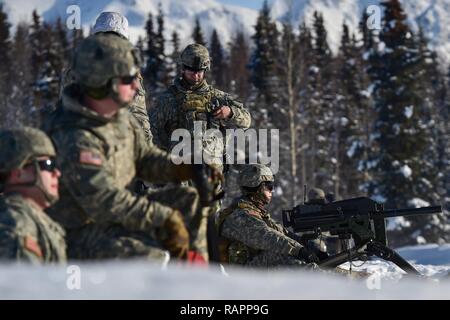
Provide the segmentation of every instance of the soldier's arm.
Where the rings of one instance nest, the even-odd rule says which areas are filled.
[[[247,210],[237,210],[224,220],[221,235],[226,238],[241,242],[250,247],[259,250],[267,250],[277,252],[282,255],[286,255],[297,256],[302,246],[297,242],[289,238],[280,232],[267,226],[265,222],[254,216]]]
[[[24,224],[22,224],[20,229],[15,221],[5,221],[5,219],[9,217],[3,217],[0,222],[0,260],[5,260],[26,262],[34,264],[39,264],[43,262],[43,253],[36,238],[32,236],[32,231],[27,234],[23,232]]]
[[[139,78],[140,85],[135,96],[133,100],[128,107],[129,112],[133,115],[138,122],[140,127],[144,132],[147,141],[151,144],[153,137],[150,127],[149,117],[147,112],[145,92],[143,85],[142,78]]]
[[[150,108],[149,112],[149,116],[150,128],[153,138],[153,143],[161,149],[167,151],[170,147],[170,138],[166,129],[170,111],[168,105],[170,101],[167,95],[161,95],[157,100],[155,105]]]
[[[145,142],[142,134],[139,130],[135,130],[135,153],[136,173],[138,177],[149,182],[158,183],[176,182],[177,183],[183,181],[188,180],[193,178],[193,166],[183,164],[179,165],[175,165],[171,158],[170,154],[160,149],[154,144],[150,145]],[[131,121],[135,121],[132,118]]]
[[[239,128],[246,129],[250,128],[251,122],[251,117],[249,112],[242,103],[235,100],[229,95],[225,93],[219,93],[218,95],[222,97],[222,99],[226,98],[230,104],[229,106],[231,110],[231,117],[228,119],[221,120],[221,124],[226,128],[235,129]]]
[[[117,186],[112,172],[107,168],[105,156],[101,141],[89,132],[82,130],[53,135],[58,151],[58,163],[61,168],[62,174],[60,181],[70,193],[72,197],[88,217],[94,221],[101,222],[116,222],[131,230],[138,230],[151,231],[162,226],[172,210],[154,201],[149,201],[145,196],[138,196],[124,187]]]

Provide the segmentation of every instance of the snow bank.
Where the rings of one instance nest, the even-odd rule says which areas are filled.
[[[343,275],[297,270],[281,270],[266,272],[236,268],[227,268],[228,276],[224,275],[218,266],[211,266],[207,268],[196,268],[171,264],[163,270],[160,265],[142,261],[112,262],[92,264],[81,264],[72,269],[62,266],[52,266],[0,265],[0,299],[187,299],[191,300],[204,299],[425,299],[450,299],[450,245],[440,247],[428,245],[419,247],[409,247],[398,250],[404,257],[425,264],[416,265],[421,272],[433,278],[421,279],[405,277],[403,272],[392,264],[382,261],[370,261],[358,268],[353,266],[352,270],[362,270],[372,274],[366,279],[356,279]],[[77,289],[77,278],[81,286]]]

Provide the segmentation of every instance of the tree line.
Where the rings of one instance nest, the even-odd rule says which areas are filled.
[[[315,12],[310,22],[295,26],[288,23],[277,23],[271,18],[268,3],[264,3],[250,39],[243,31],[237,31],[230,43],[222,44],[219,31],[213,30],[207,40],[199,23],[195,18],[191,41],[208,46],[212,60],[212,68],[206,77],[213,85],[236,96],[247,105],[252,115],[254,128],[280,129],[280,169],[277,175],[276,195],[272,206],[276,212],[300,202],[303,196],[303,185],[321,187],[338,199],[366,195],[384,202],[387,207],[407,207],[441,203],[448,211],[450,204],[450,171],[449,106],[450,73],[448,67],[441,63],[435,51],[431,50],[423,30],[414,33],[407,22],[407,17],[398,0],[387,0],[381,3],[385,11],[380,31],[367,28],[367,14],[362,14],[358,30],[352,30],[344,23],[338,52],[334,54],[330,51],[324,19],[320,12]],[[39,113],[57,106],[63,70],[69,65],[73,49],[83,37],[82,30],[68,31],[60,19],[53,23],[45,22],[34,10],[31,24],[20,23],[13,34],[6,14],[0,4],[0,116],[2,128],[25,124],[39,126]],[[152,107],[155,97],[163,91],[179,73],[180,36],[175,30],[169,39],[165,39],[165,17],[160,5],[157,16],[149,13],[145,26],[146,36],[139,38],[136,46],[142,59],[142,72],[147,93],[148,108]],[[390,230],[394,245],[450,241],[448,215],[403,219]]]

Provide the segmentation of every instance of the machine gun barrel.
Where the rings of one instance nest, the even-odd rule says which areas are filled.
[[[442,207],[440,206],[431,206],[429,207],[416,208],[406,209],[392,209],[384,210],[381,214],[384,218],[388,218],[400,216],[426,215],[427,214],[436,214],[442,212]],[[377,215],[373,215],[374,218]]]

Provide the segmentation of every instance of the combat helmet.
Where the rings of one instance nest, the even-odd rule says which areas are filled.
[[[93,35],[94,34],[108,32],[113,32],[125,38],[125,39],[129,39],[129,35],[128,22],[127,18],[121,14],[117,12],[102,12],[96,20],[95,24],[92,30]]]
[[[272,172],[270,168],[264,165],[260,164],[249,164],[244,167],[241,171],[239,176],[238,183],[240,187],[255,188],[259,186],[263,182],[274,182],[274,177]]]
[[[206,47],[200,44],[190,44],[185,48],[181,54],[180,58],[180,62],[182,66],[195,71],[199,71],[203,70],[205,71],[210,70],[210,58],[208,50]]]
[[[29,127],[25,127],[20,129],[4,130],[0,131],[0,173],[7,173],[14,169],[19,169],[21,168],[32,159],[42,156],[48,156],[53,157],[56,155],[54,147],[49,137],[43,132],[37,129]]]
[[[322,189],[318,188],[313,188],[309,190],[308,195],[308,204],[325,204],[326,200],[326,196],[325,193]]]
[[[113,98],[117,90],[111,81],[123,77],[133,77],[137,75],[139,68],[139,60],[138,55],[130,42],[125,39],[109,33],[98,33],[87,38],[82,41],[76,50],[73,63],[73,69],[76,81],[84,89],[86,93],[94,98],[99,99],[103,98],[112,93]]]

